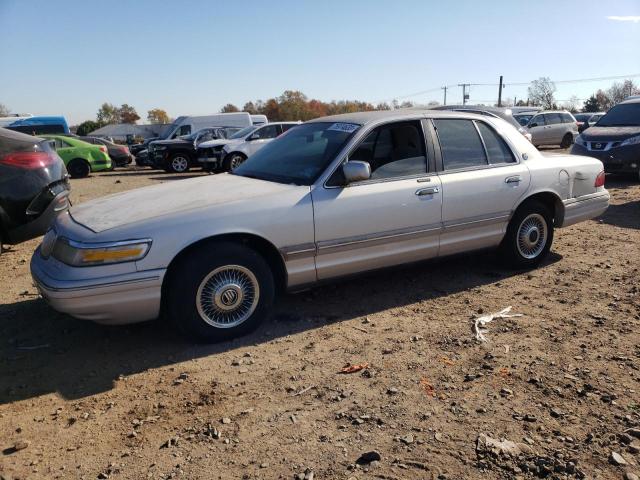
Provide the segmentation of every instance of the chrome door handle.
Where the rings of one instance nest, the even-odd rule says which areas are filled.
[[[505,178],[505,183],[509,184],[516,183],[520,183],[522,180],[521,176],[517,175],[518,176],[512,176]]]
[[[429,187],[427,188],[419,189],[414,193],[418,196],[432,195],[433,194],[439,193],[439,188],[437,187]]]

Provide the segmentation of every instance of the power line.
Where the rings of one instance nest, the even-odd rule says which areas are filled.
[[[583,83],[610,80],[631,79],[640,77],[640,73],[631,74],[614,76],[599,77],[564,80],[552,80],[553,84]],[[381,101],[382,102],[391,101],[399,99],[404,99],[438,91],[439,91],[445,88],[450,88],[464,85],[462,84],[450,84],[443,87],[436,87],[421,91],[399,96],[397,96]],[[464,89],[471,86],[499,86],[499,83],[466,83]],[[516,82],[504,83],[503,86],[526,86],[531,84],[531,80],[527,82]]]

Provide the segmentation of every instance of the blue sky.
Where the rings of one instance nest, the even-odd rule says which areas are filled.
[[[242,106],[245,101],[277,96],[287,89],[296,89],[321,100],[356,99],[377,102],[457,83],[497,83],[499,75],[505,75],[505,97],[526,97],[526,86],[509,86],[509,82],[526,82],[544,75],[559,80],[640,74],[640,19],[612,20],[606,17],[640,17],[640,0],[487,1],[363,0],[234,1],[66,0],[0,0],[0,101],[15,112],[65,115],[71,123],[94,118],[101,102],[132,104],[144,119],[149,108],[164,108],[171,116],[214,113],[229,102]],[[572,94],[584,99],[597,88],[611,86],[609,81],[557,85],[557,99],[568,99]],[[497,97],[496,86],[471,87],[471,102],[493,101]],[[442,101],[441,90],[406,98],[415,102]],[[461,101],[461,88],[449,89],[448,104]]]

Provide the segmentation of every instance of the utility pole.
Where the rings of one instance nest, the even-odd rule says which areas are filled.
[[[499,81],[498,103],[498,107],[501,107],[502,105],[502,90],[504,85],[503,84],[503,77],[501,74]]]
[[[513,106],[517,106],[517,97],[514,96],[513,105]]]
[[[448,86],[441,87],[442,90],[444,90],[444,101],[443,105],[447,105],[447,92]]]
[[[463,95],[463,105],[466,105],[466,101],[469,99],[469,95],[467,93],[467,87],[470,87],[470,84],[466,84],[462,83],[464,84],[459,84],[457,85],[462,87]]]

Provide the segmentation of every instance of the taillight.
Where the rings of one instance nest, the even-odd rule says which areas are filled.
[[[107,149],[106,146],[103,145],[99,147],[100,151],[104,152],[102,153],[107,153]]]
[[[125,154],[129,154],[130,153],[129,148],[125,146],[120,146],[122,147],[119,147],[121,151],[125,153]]]
[[[0,157],[0,164],[11,166],[13,167],[31,170],[48,167],[56,161],[56,156],[47,152],[14,152],[8,154],[3,157]]]
[[[606,172],[602,171],[597,175],[595,182],[594,187],[598,188],[599,187],[603,187],[605,184],[605,173]]]

